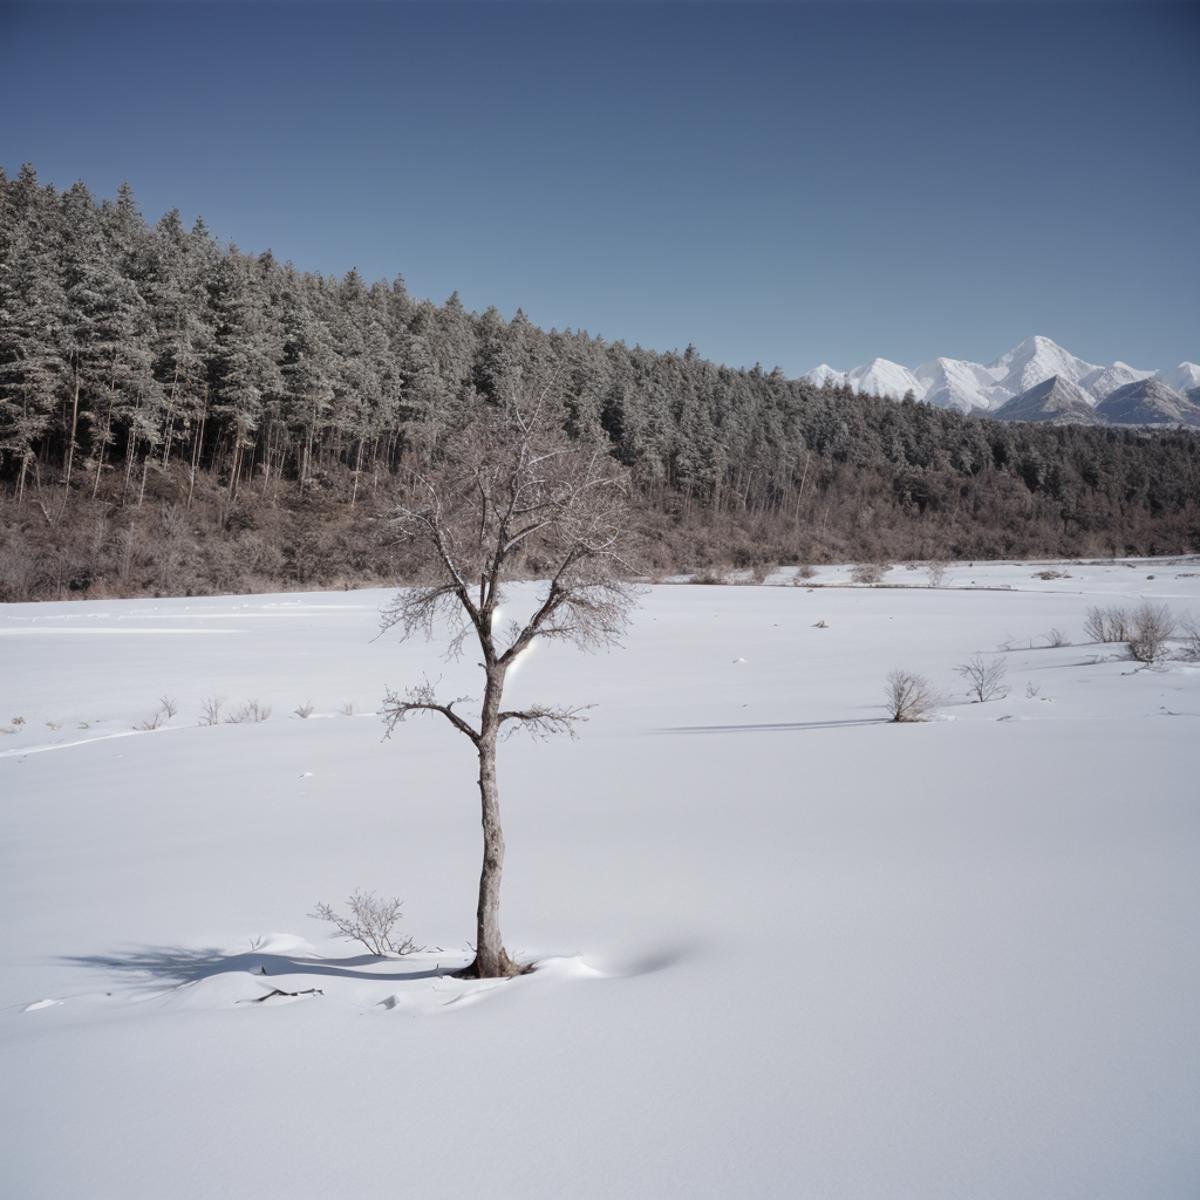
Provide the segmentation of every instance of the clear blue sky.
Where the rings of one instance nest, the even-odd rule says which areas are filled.
[[[988,360],[1028,334],[1045,333],[1088,359],[1157,367],[1200,358],[1200,6],[1053,4],[517,4],[109,4],[16,6],[0,1],[0,164],[11,173],[28,159],[46,181],[65,187],[78,178],[105,197],[127,178],[150,219],[175,206],[246,250],[270,249],[303,268],[340,273],[355,265],[370,279],[402,274],[414,294],[442,300],[456,288],[469,308],[524,309],[539,325],[576,328],[665,350],[693,342],[705,356],[733,364],[779,365],[794,375],[822,360],[847,368],[877,354],[911,363],[939,354]]]

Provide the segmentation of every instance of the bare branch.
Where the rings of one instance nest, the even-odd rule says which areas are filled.
[[[401,694],[389,689],[385,695],[382,712],[385,719],[386,729],[385,737],[390,737],[396,726],[415,713],[432,712],[439,713],[474,743],[478,744],[480,733],[452,709],[454,705],[471,701],[470,697],[459,697],[447,702],[439,702],[436,698],[435,685],[427,679],[406,689]]]
[[[515,722],[505,732],[505,738],[520,730],[524,730],[537,740],[543,740],[551,736],[564,733],[573,738],[577,736],[575,725],[589,719],[585,714],[594,706],[590,705],[574,707],[543,705],[534,705],[525,709],[499,712],[499,723]]]

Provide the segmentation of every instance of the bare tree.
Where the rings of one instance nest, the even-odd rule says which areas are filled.
[[[438,466],[412,479],[412,501],[396,510],[395,527],[420,559],[423,577],[418,585],[401,592],[383,614],[383,629],[398,628],[402,636],[433,637],[438,622],[446,622],[449,658],[458,656],[468,638],[478,642],[484,679],[476,723],[456,709],[469,698],[439,699],[428,680],[387,696],[383,705],[389,733],[412,713],[437,712],[472,743],[477,753],[484,846],[477,905],[476,958],[463,974],[470,977],[505,977],[522,971],[505,950],[499,924],[499,901],[504,852],[496,765],[498,736],[522,727],[536,736],[572,731],[584,710],[548,705],[506,710],[501,705],[506,676],[519,656],[538,639],[559,639],[589,650],[616,643],[637,595],[626,581],[636,572],[626,556],[633,541],[626,476],[603,447],[573,442],[564,435],[558,409],[544,396],[534,401],[515,398],[489,407],[470,426],[441,443]],[[505,583],[521,578],[546,581],[532,613],[524,623],[511,623],[500,638],[493,626]]]
[[[927,576],[930,587],[938,588],[942,586],[944,582],[947,568],[947,564],[939,560],[931,560],[927,565]]]
[[[977,653],[970,659],[956,668],[956,672],[967,681],[970,693],[981,703],[996,699],[1001,699],[1007,695],[1008,690],[1004,683],[1006,672],[1006,665],[1002,659],[996,658],[989,661]]]
[[[895,670],[887,677],[885,693],[885,705],[891,721],[897,723],[922,722],[938,701],[930,685],[924,677],[905,670]]]

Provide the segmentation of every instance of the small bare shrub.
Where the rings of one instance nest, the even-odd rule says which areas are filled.
[[[799,585],[805,581],[812,579],[816,574],[815,568],[809,564],[801,564],[795,568],[792,584]]]
[[[225,723],[230,724],[257,723],[265,722],[270,716],[272,707],[251,699],[229,714],[225,719]]]
[[[941,587],[944,582],[947,566],[944,562],[938,561],[931,561],[927,566],[927,577],[929,585],[936,588]]]
[[[1027,683],[1025,691],[1025,695],[1027,699],[1034,699],[1040,697],[1041,687],[1032,683]]]
[[[826,629],[829,627],[827,622],[823,618],[815,622],[813,628]]]
[[[1049,581],[1072,578],[1069,573],[1052,569],[1047,569],[1034,573],[1033,578]]]
[[[382,899],[373,893],[356,890],[347,900],[348,914],[339,913],[323,902],[318,904],[309,916],[332,924],[340,937],[361,943],[374,957],[401,956],[421,950],[409,936],[397,941],[393,931],[402,914],[402,902],[396,898]]]
[[[26,723],[26,719],[22,716],[13,716],[10,723],[14,726],[19,728]]]
[[[716,568],[708,568],[700,572],[693,574],[688,581],[693,584],[704,585],[725,585],[730,582],[726,571]]]
[[[1130,637],[1130,613],[1118,606],[1112,606],[1105,608],[1094,606],[1088,609],[1084,624],[1084,632],[1086,637],[1095,642],[1111,643],[1128,641]]]
[[[750,577],[752,582],[756,585],[763,585],[771,572],[771,567],[766,563],[759,562],[752,565],[750,569]]]
[[[1087,611],[1083,626],[1084,636],[1091,642],[1105,642],[1109,640],[1106,635],[1108,627],[1104,610],[1098,606],[1092,606]]]
[[[857,564],[853,569],[851,575],[851,581],[857,584],[877,584],[882,581],[885,574],[891,570],[891,564],[879,562]]]
[[[1144,602],[1131,613],[1128,646],[1130,654],[1136,661],[1149,664],[1159,661],[1165,655],[1166,643],[1172,636],[1175,630],[1175,621],[1166,605]]]
[[[1045,635],[1048,646],[1052,648],[1059,648],[1069,644],[1066,634],[1055,626]]]
[[[990,661],[977,654],[956,668],[956,672],[967,681],[969,691],[980,704],[995,699],[1003,699],[1008,693],[1008,689],[1004,684],[1006,665],[1002,659],[997,658]]]
[[[294,715],[302,719],[308,719],[314,711],[314,705],[310,702],[306,702],[293,709]]]
[[[1188,615],[1181,623],[1183,642],[1180,657],[1185,661],[1200,662],[1200,622],[1194,617]]]
[[[161,709],[154,713],[151,717],[144,721],[135,725],[133,728],[138,731],[152,731],[158,729],[162,723],[163,719],[163,713]]]
[[[203,702],[202,709],[201,724],[205,726],[214,726],[220,723],[223,706],[223,700],[216,697],[210,697]]]
[[[339,712],[345,717],[352,717],[355,712],[355,707],[352,701],[347,701],[340,706]]]
[[[904,670],[894,670],[887,678],[885,690],[885,706],[891,721],[895,723],[919,722],[925,719],[938,701],[928,681],[920,675]]]
[[[174,718],[178,712],[178,705],[175,699],[164,695],[160,700],[160,712],[166,720]]]

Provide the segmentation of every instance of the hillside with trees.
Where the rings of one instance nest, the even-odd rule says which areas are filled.
[[[575,331],[542,330],[521,314],[469,313],[454,294],[442,305],[410,296],[401,280],[368,282],[355,271],[335,279],[220,243],[199,220],[188,229],[175,211],[148,226],[126,185],[112,201],[97,202],[81,183],[59,193],[26,167],[0,189],[0,601],[81,594],[190,594],[403,580],[407,568],[388,519],[447,435],[472,421],[484,405],[514,390],[554,395],[569,436],[602,445],[631,471],[652,570],[837,560],[1175,553],[1200,546],[1200,437],[1186,432],[1000,423],[912,402],[895,402],[787,378],[779,371],[720,367],[694,352],[659,353]]]

